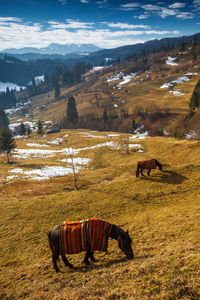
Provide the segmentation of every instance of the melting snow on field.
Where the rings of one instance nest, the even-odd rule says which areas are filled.
[[[185,95],[183,92],[182,94],[180,90],[172,90],[174,91],[169,91],[169,93],[173,94],[175,96],[180,96]]]
[[[52,157],[58,154],[63,155],[77,154],[82,151],[96,149],[94,148],[109,147],[113,148],[114,147],[114,143],[111,141],[109,142],[103,143],[88,147],[76,149],[72,148],[65,148],[61,150],[55,150],[35,149],[17,149],[13,150],[12,155],[13,153],[13,157],[20,159],[37,158],[48,157]]]
[[[73,164],[76,165],[86,165],[90,163],[90,159],[89,158],[85,158],[75,157],[77,158],[73,158]],[[70,158],[66,158],[68,159],[63,159],[59,161],[65,162],[69,164],[72,164],[72,159]]]
[[[123,85],[131,81],[131,79],[135,77],[136,75],[136,73],[132,73],[128,75],[124,75],[124,73],[122,72],[120,72],[116,74],[111,76],[112,77],[107,78],[107,82],[115,81],[116,80],[121,80],[119,79],[124,80],[118,84],[117,87],[121,87],[121,85]]]
[[[25,144],[29,147],[40,147],[38,148],[42,147],[40,148],[45,147],[50,147],[50,146],[45,144],[31,143],[30,143]]]
[[[177,66],[178,64],[174,62],[177,58],[175,57],[171,57],[169,55],[166,61],[166,64],[169,65],[173,66]]]
[[[135,73],[131,73],[130,75],[123,76],[123,81],[119,83],[118,83],[117,87],[120,87],[125,84],[130,82],[132,78],[133,78],[137,75]]]
[[[105,136],[101,136],[95,135],[85,132],[81,132],[79,133],[86,136],[84,137],[91,138],[105,138]]]
[[[176,79],[167,83],[165,83],[159,88],[170,88],[176,86],[178,84],[189,81],[191,79],[192,75],[197,75],[197,73],[188,73],[184,75],[179,77]]]
[[[59,145],[63,142],[63,138],[56,138],[55,140],[47,141],[48,144]]]
[[[29,178],[33,180],[45,180],[49,179],[53,177],[57,177],[64,176],[68,174],[72,174],[73,172],[72,168],[61,167],[57,166],[46,166],[40,169],[36,169],[28,171],[24,171],[23,169],[19,168],[10,170],[9,172],[11,173],[15,173],[23,175],[25,178]],[[8,175],[7,180],[12,179],[13,176],[9,177]],[[21,176],[18,176],[18,178],[21,178]],[[17,178],[16,176],[15,174],[15,178]],[[78,171],[78,170],[79,169],[75,170]]]
[[[149,137],[149,132],[147,131],[141,133],[141,131],[145,130],[144,129],[144,125],[141,125],[141,126],[137,128],[134,132],[134,134],[129,138],[132,139],[144,139]]]

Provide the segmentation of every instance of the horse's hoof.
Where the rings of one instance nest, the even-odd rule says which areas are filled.
[[[58,269],[56,269],[56,273],[60,273],[61,271]]]
[[[73,264],[70,264],[68,265],[71,270],[73,268]]]

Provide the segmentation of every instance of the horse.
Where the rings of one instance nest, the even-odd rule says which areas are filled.
[[[148,171],[147,173],[149,177],[151,170],[152,169],[156,169],[157,166],[161,172],[162,171],[162,167],[163,167],[161,163],[160,163],[155,159],[150,159],[152,160],[148,160],[144,161],[144,160],[138,162],[137,164],[136,177],[139,177],[139,171],[143,177],[144,176],[145,176],[142,171],[145,169],[149,170]]]
[[[63,263],[71,269],[74,267],[68,260],[64,254],[75,254],[86,250],[86,254],[83,261],[86,265],[90,265],[89,259],[94,262],[96,261],[93,254],[95,250],[107,252],[108,240],[109,237],[118,241],[118,246],[126,256],[127,259],[132,259],[134,256],[133,251],[131,245],[132,241],[129,235],[128,230],[126,232],[116,225],[107,222],[101,219],[93,218],[88,218],[90,219],[80,221],[70,222],[64,222],[58,225],[51,230],[48,234],[48,239],[50,248],[52,252],[52,260],[54,268],[56,272],[60,272],[57,264],[57,260],[59,260],[59,255],[62,257]]]

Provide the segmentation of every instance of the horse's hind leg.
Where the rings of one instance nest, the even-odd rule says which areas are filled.
[[[59,254],[57,253],[53,253],[52,258],[54,267],[57,273],[60,272],[59,267],[58,269],[57,261],[59,257]]]
[[[141,170],[141,175],[144,176],[145,176],[142,171],[142,168]]]
[[[69,262],[65,255],[62,255],[62,259],[66,267],[67,265],[70,269],[73,268],[73,265],[70,263]]]
[[[151,169],[149,169],[147,173],[148,175],[149,177],[150,175]]]

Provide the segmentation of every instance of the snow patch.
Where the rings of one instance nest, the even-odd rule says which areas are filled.
[[[169,55],[166,61],[166,64],[172,66],[177,66],[178,64],[174,62],[177,58],[175,57],[171,57]]]
[[[176,86],[178,84],[185,82],[190,81],[190,80],[193,75],[197,75],[197,73],[188,73],[184,75],[179,77],[176,79],[167,83],[165,83],[159,88],[170,88]]]
[[[63,138],[56,138],[56,139],[51,141],[47,141],[48,144],[59,145],[63,142]],[[68,135],[67,134],[67,136],[68,136]]]
[[[40,147],[38,148],[43,147],[50,147],[50,146],[45,144],[31,143],[30,143],[25,144],[29,147]]]
[[[17,85],[17,84],[9,82],[1,82],[0,80],[0,92],[6,92],[6,89],[9,88],[9,90],[13,90],[20,91],[21,87],[23,89],[26,89],[26,87]]]
[[[29,178],[33,180],[47,180],[53,177],[57,177],[64,176],[68,174],[72,174],[73,172],[72,168],[61,167],[57,166],[45,166],[44,168],[27,171],[23,171],[25,170],[19,168],[10,170],[9,172],[14,173],[22,174],[25,178]],[[79,169],[75,170],[78,171],[79,171]],[[11,179],[13,178],[8,178]]]

